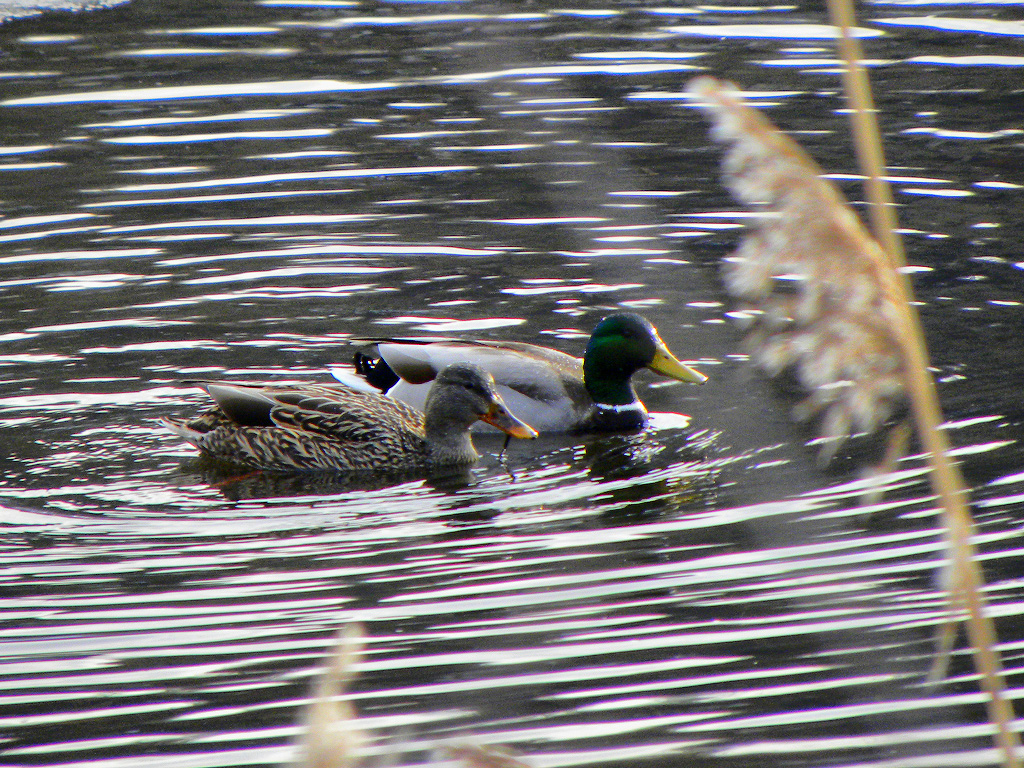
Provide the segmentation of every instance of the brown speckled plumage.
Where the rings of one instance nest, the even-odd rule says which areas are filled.
[[[491,378],[473,365],[451,365],[438,380],[426,409],[429,417],[410,406],[384,396],[335,385],[309,384],[251,385],[211,382],[200,384],[219,404],[193,420],[161,419],[162,424],[213,458],[253,468],[288,470],[386,471],[394,469],[473,462],[478,456],[469,437],[469,426],[478,419],[486,420],[519,437],[534,436],[531,430],[508,413],[496,392]]]

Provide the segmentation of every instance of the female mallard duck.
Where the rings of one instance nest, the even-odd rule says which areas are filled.
[[[457,361],[471,361],[493,375],[501,395],[510,408],[539,432],[574,432],[624,430],[644,427],[649,418],[631,383],[631,375],[643,367],[684,382],[703,383],[708,377],[680,362],[668,349],[651,322],[634,313],[616,313],[604,318],[593,331],[582,360],[550,348],[514,342],[455,340],[424,341],[388,340],[367,341],[355,354],[355,370],[390,396],[415,406],[422,406],[430,383],[445,366]],[[334,370],[335,376],[344,381],[345,372]]]
[[[206,454],[220,460],[260,469],[317,469],[347,471],[385,470],[467,464],[479,459],[468,430],[476,420],[484,421],[515,437],[532,438],[538,433],[511,414],[496,391],[493,378],[471,362],[448,365],[433,382],[422,413],[405,404],[380,394],[357,391],[345,386],[310,384],[249,385],[212,382],[200,384],[218,405],[192,421],[161,419],[162,424]]]

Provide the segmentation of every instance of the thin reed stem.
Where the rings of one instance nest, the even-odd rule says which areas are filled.
[[[902,241],[897,232],[898,224],[895,205],[890,188],[884,176],[885,162],[876,109],[863,59],[862,49],[859,41],[854,35],[855,18],[851,0],[829,0],[828,4],[833,24],[840,29],[839,48],[845,64],[843,71],[844,90],[850,109],[850,115],[856,150],[861,168],[866,178],[865,183],[869,205],[869,217],[872,232],[891,260],[894,268],[901,269],[906,263]]]
[[[1012,705],[1005,695],[1005,687],[994,625],[987,612],[983,592],[984,582],[972,543],[974,528],[969,509],[965,484],[958,467],[949,457],[949,444],[933,379],[928,369],[929,361],[920,320],[911,303],[912,293],[907,278],[902,272],[892,287],[900,292],[899,303],[906,306],[904,331],[901,335],[910,404],[918,426],[918,434],[931,463],[930,483],[942,506],[950,561],[950,604],[963,604],[968,612],[967,630],[982,686],[988,694],[987,705],[990,719],[997,729],[997,741],[1007,768],[1020,768],[1019,739],[1012,726],[1014,718]],[[851,0],[828,0],[832,21],[842,32],[838,42],[845,62],[844,81],[859,161],[865,177],[872,229],[893,267],[898,270],[906,264],[892,198],[884,175],[885,164],[877,117],[858,42],[852,32],[856,20]]]

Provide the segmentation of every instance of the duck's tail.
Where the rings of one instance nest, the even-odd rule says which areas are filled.
[[[163,417],[155,420],[158,424],[172,432],[187,442],[197,447],[203,434],[196,430],[192,429],[187,421]]]
[[[357,373],[382,392],[386,392],[399,381],[399,376],[390,368],[388,364],[378,353],[375,344],[355,350],[353,364]]]

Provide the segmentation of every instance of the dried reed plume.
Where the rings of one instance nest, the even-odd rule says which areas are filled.
[[[872,433],[904,407],[906,397],[901,350],[904,317],[893,284],[893,274],[877,242],[870,237],[834,185],[820,176],[820,168],[793,142],[756,111],[745,106],[736,90],[710,78],[697,78],[689,88],[714,121],[713,136],[729,146],[723,162],[725,182],[737,199],[761,214],[737,251],[726,260],[722,275],[727,289],[738,301],[750,323],[747,344],[753,361],[771,377],[791,370],[808,395],[794,410],[799,420],[821,417],[822,459],[829,460],[844,439],[857,432]]]
[[[365,735],[358,723],[355,710],[350,701],[340,698],[355,675],[355,667],[361,658],[363,645],[363,633],[359,625],[349,625],[339,632],[334,653],[313,685],[311,702],[305,711],[295,763],[298,768],[351,768],[358,764]]]
[[[830,459],[839,444],[855,431],[873,433],[907,403],[910,407],[917,434],[930,463],[930,480],[941,507],[948,552],[950,610],[967,613],[966,625],[982,687],[989,693],[987,704],[1005,766],[1019,766],[1019,740],[1013,728],[1014,713],[1005,691],[993,624],[985,608],[982,576],[972,546],[973,528],[962,477],[951,459],[921,329],[908,283],[898,269],[904,264],[883,170],[882,151],[866,78],[852,34],[852,9],[838,0],[829,4],[842,32],[848,96],[854,107],[856,143],[868,180],[876,240],[870,236],[836,188],[821,177],[821,170],[798,145],[743,102],[736,88],[707,77],[695,79],[689,89],[712,119],[714,137],[726,144],[725,182],[739,200],[763,214],[724,270],[726,289],[749,308],[752,329],[748,337],[752,358],[772,376],[790,368],[810,394],[796,410],[801,419],[822,414],[823,458]],[[891,433],[890,452],[903,441],[904,428]]]
[[[348,625],[338,633],[333,653],[312,686],[311,700],[304,712],[293,768],[354,768],[362,762],[362,752],[368,737],[359,722],[357,712],[349,700],[342,698],[356,673],[356,668],[361,659],[365,636],[360,625]],[[446,764],[466,768],[531,768],[527,764],[501,748],[467,743],[442,745],[424,765],[442,764],[445,756],[455,761]],[[393,754],[387,761],[377,765],[400,766],[406,763]]]

